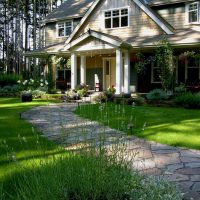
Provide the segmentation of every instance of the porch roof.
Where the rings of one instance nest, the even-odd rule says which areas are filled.
[[[43,57],[49,55],[61,54],[63,53],[66,55],[70,55],[70,50],[74,48],[73,47],[77,46],[84,41],[89,38],[96,38],[109,44],[113,48],[117,48],[122,47],[125,49],[130,49],[128,50],[135,49],[142,49],[155,48],[156,46],[161,40],[166,39],[170,42],[171,45],[177,48],[186,47],[199,47],[200,45],[200,33],[198,30],[188,29],[180,29],[182,30],[177,30],[175,34],[173,35],[165,35],[167,34],[153,36],[149,37],[133,37],[129,40],[123,41],[119,38],[118,37],[107,34],[92,30],[90,30],[75,40],[70,43],[71,44],[66,45],[65,42],[55,44],[42,48],[32,51],[25,53],[24,55],[28,57]],[[95,49],[90,49],[93,50]]]
[[[183,29],[181,30],[177,30],[175,34],[173,35],[165,35],[167,34],[153,36],[151,37],[134,37],[126,41],[127,42],[131,44],[132,48],[142,48],[155,47],[159,42],[160,41],[164,39],[168,39],[172,46],[176,47],[191,46],[199,46],[200,44],[200,32],[196,30],[190,29]]]
[[[63,42],[61,43],[54,44],[41,48],[31,51],[25,53],[24,55],[28,57],[34,57],[32,56],[40,57],[44,57],[46,55],[53,55],[61,53],[61,51],[63,48],[65,43]],[[69,53],[69,54],[71,53],[66,51],[65,53]]]

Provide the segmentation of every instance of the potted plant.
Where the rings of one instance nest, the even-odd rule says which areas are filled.
[[[21,96],[21,101],[24,102],[32,102],[33,96],[32,98],[32,93],[29,89],[29,91],[22,91]]]

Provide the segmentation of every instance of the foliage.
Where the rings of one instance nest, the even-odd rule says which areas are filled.
[[[77,86],[75,90],[79,96],[79,97],[83,97],[87,96],[88,91],[89,89],[88,85],[85,84],[81,84]]]
[[[140,106],[145,104],[145,98],[138,96],[140,97],[133,98],[133,102],[137,105]]]
[[[77,93],[77,92],[73,90],[68,90],[70,91],[67,91],[66,95],[69,100],[79,100],[80,98],[80,97]]]
[[[91,98],[92,102],[97,103],[102,103],[107,101],[107,95],[103,92],[97,92],[99,93],[94,93]]]
[[[124,104],[124,98],[122,97],[115,96],[113,100],[114,103],[117,104]]]
[[[109,99],[110,97],[111,99],[112,95],[113,97],[116,92],[116,88],[113,86],[109,87],[105,92],[105,94]]]
[[[114,149],[114,154],[108,156],[106,149],[101,145],[96,149],[91,149],[81,150],[73,152],[68,152],[42,137],[39,136],[30,125],[19,118],[18,113],[24,111],[34,105],[42,104],[42,102],[34,102],[21,105],[18,100],[8,99],[0,99],[0,115],[4,122],[0,124],[1,141],[3,141],[0,145],[1,150],[0,155],[3,162],[0,166],[0,196],[2,200],[19,200],[28,199],[32,200],[63,199],[78,199],[82,200],[91,199],[137,199],[152,200],[156,199],[161,200],[178,200],[182,198],[174,185],[163,180],[149,179],[136,173],[131,170],[127,161],[119,159],[115,153],[120,153],[119,146]],[[8,128],[12,118],[12,129]],[[24,135],[19,134],[19,129],[22,134]],[[47,102],[43,102],[45,105]],[[2,180],[2,174],[4,178]]]
[[[168,96],[166,92],[160,89],[155,89],[151,91],[147,94],[147,99],[153,101],[157,101],[164,100],[168,99]]]
[[[6,86],[1,88],[0,86],[0,96],[5,97],[7,96],[8,98],[8,96],[13,97],[19,96],[21,90],[19,86],[18,85],[14,85],[12,86],[8,85]]]
[[[33,98],[36,99],[42,98],[42,95],[43,97],[46,93],[46,92],[39,89],[35,90],[33,90],[32,93]]]
[[[69,69],[71,66],[72,65],[68,63],[72,63],[71,62],[69,58],[61,57],[57,57],[56,59],[56,63],[58,66],[58,67],[62,69],[67,68]]]
[[[53,75],[53,71],[52,60],[50,56],[48,59],[48,72],[46,76],[47,76],[48,88],[48,92],[49,92],[53,89],[55,88],[55,81]]]
[[[82,97],[86,97],[87,96],[87,92],[89,92],[85,89],[81,89],[77,91],[78,96]]]
[[[134,105],[132,106],[136,105],[141,106],[139,105],[144,105],[145,103],[145,99],[142,97],[133,97],[135,98],[131,97],[126,98],[124,97],[115,97],[113,102],[116,104],[127,105]]]
[[[7,187],[12,188],[12,193],[8,194],[4,193],[4,199],[9,200],[15,199],[16,200],[23,200],[27,199],[34,200],[38,200],[42,199],[46,200],[51,199],[67,199],[86,200],[90,199],[99,200],[111,200],[116,199],[121,200],[125,199],[164,200],[181,200],[181,194],[174,185],[165,181],[151,178],[147,178],[131,171],[127,163],[117,160],[116,154],[110,157],[106,155],[106,149],[102,147],[98,152],[90,148],[86,154],[82,149],[80,155],[70,153],[55,157],[56,156],[49,156],[49,159],[41,160],[38,168],[28,169],[22,173],[15,175],[12,180],[7,181],[3,187],[4,191],[8,191]]]
[[[200,93],[193,94],[191,93],[187,93],[183,94],[179,96],[175,99],[176,104],[180,105],[186,108],[196,109],[200,109]]]
[[[22,91],[29,91],[29,90],[31,91],[36,90],[40,88],[43,88],[43,91],[47,91],[48,85],[49,85],[47,81],[47,80],[44,79],[44,76],[42,72],[41,77],[39,80],[35,80],[31,78],[28,80],[18,80],[18,83]]]
[[[144,55],[140,52],[136,54],[136,57],[137,61],[135,65],[136,70],[138,74],[145,74],[147,65],[151,63],[152,62],[154,58],[152,57],[146,58],[145,55]]]
[[[174,69],[173,54],[173,50],[168,40],[162,40],[157,46],[155,56],[155,62],[157,67],[160,68],[160,76],[162,87],[165,90],[172,90],[174,85]]]
[[[83,117],[102,123],[112,128],[123,131],[128,134],[132,134],[139,137],[149,140],[171,145],[172,146],[177,146],[186,147],[194,149],[200,149],[200,139],[199,135],[200,129],[200,110],[187,110],[183,108],[167,107],[138,106],[123,105],[119,104],[109,103],[103,103],[105,104],[84,105],[77,109],[76,113]],[[131,124],[133,128],[131,132],[128,128]]]
[[[21,78],[19,75],[15,74],[10,74],[0,73],[0,87],[8,86],[8,85],[10,86],[17,85],[17,81]]]
[[[174,92],[175,90],[175,95],[178,96],[183,94],[186,93],[186,88],[184,83],[181,83],[181,84],[176,87],[175,86]]]

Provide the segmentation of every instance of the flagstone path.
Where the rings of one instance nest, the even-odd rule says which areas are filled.
[[[127,147],[123,153],[123,157],[128,160],[131,161],[133,168],[145,174],[150,175],[161,176],[177,184],[185,194],[183,199],[189,199],[200,200],[200,151],[183,148],[177,148],[166,145],[144,140],[133,136],[128,136],[124,133],[104,126],[96,122],[80,118],[72,112],[77,108],[77,104],[57,104],[48,106],[36,107],[21,114],[21,117],[27,120],[40,130],[45,136],[59,144],[64,144],[68,149],[73,148],[79,145],[95,141],[95,145],[104,137],[104,145],[110,147],[116,140]]]

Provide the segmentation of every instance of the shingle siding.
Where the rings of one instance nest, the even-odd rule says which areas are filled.
[[[137,5],[132,2],[132,0],[124,0],[119,3],[119,1],[113,0],[104,0],[99,7],[94,10],[91,17],[87,20],[85,24],[78,32],[75,37],[76,38],[80,35],[88,31],[86,30],[90,29],[98,31],[109,34],[110,35],[116,36],[123,40],[127,40],[131,37],[144,36],[148,36],[159,35],[163,33],[163,32],[154,21],[141,10]],[[130,25],[129,27],[110,29],[105,29],[104,26],[104,18],[103,11],[107,9],[125,7],[130,5]]]

